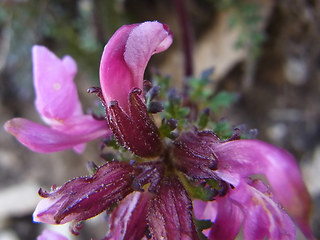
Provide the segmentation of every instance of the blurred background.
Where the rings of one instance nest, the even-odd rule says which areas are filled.
[[[213,67],[212,84],[212,92],[223,90],[237,93],[238,99],[231,107],[219,112],[215,119],[228,119],[233,125],[246,124],[248,129],[255,128],[259,130],[258,138],[285,148],[294,154],[301,167],[307,185],[314,202],[312,225],[315,235],[320,238],[320,46],[320,2],[316,0],[118,0],[32,0],[0,0],[0,126],[13,117],[24,117],[37,122],[41,121],[34,107],[34,94],[32,74],[31,47],[36,44],[44,45],[61,57],[67,54],[72,56],[78,63],[78,73],[75,79],[84,110],[98,109],[99,103],[95,96],[86,93],[87,88],[99,85],[99,63],[103,48],[114,32],[122,25],[149,20],[157,20],[169,25],[174,35],[174,43],[169,50],[153,57],[146,72],[146,78],[151,77],[150,68],[155,67],[164,74],[170,75],[174,85],[179,88],[186,74],[198,76],[205,70]],[[0,142],[0,240],[22,240],[35,239],[46,225],[32,223],[32,213],[39,199],[37,192],[40,187],[48,190],[52,184],[60,185],[74,177],[88,174],[85,165],[87,161],[99,162],[98,142],[89,143],[83,155],[78,155],[71,150],[52,154],[40,154],[32,152],[19,143],[1,127]],[[104,222],[96,218],[86,223],[79,239],[89,239],[91,235],[98,239],[104,236],[105,230]],[[61,230],[68,234],[68,227],[63,225]],[[186,63],[193,63],[188,67]]]

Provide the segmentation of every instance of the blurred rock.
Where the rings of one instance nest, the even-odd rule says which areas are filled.
[[[4,231],[0,232],[0,240],[19,240],[18,236],[12,231],[11,231],[7,230],[9,231]]]
[[[37,194],[40,187],[38,183],[32,182],[22,182],[1,190],[0,195],[0,222],[7,218],[14,216],[17,217],[26,215],[32,213],[38,203],[40,198]]]
[[[320,149],[320,145],[318,145],[315,149],[315,150],[312,157],[309,161],[305,161],[302,165],[302,170],[304,178],[308,187],[308,189],[311,195],[314,196],[320,195]]]

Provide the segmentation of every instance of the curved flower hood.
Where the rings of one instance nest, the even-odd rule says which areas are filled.
[[[105,47],[102,56],[100,68],[100,79],[103,102],[106,108],[106,112],[108,124],[119,144],[128,149],[138,156],[147,158],[158,156],[163,149],[158,130],[154,123],[149,116],[144,102],[144,98],[142,93],[143,85],[143,77],[145,69],[150,58],[154,54],[165,50],[172,44],[172,35],[167,26],[161,23],[155,21],[153,22],[145,22],[140,24],[126,25],[120,28],[113,36]]]
[[[112,37],[104,49],[100,65],[100,80],[103,96],[107,104],[115,100],[124,111],[128,112],[128,96],[131,91],[136,88],[143,89],[143,77],[148,61],[152,55],[166,50],[172,44],[172,34],[169,30],[167,25],[154,21],[152,22],[145,22],[140,24],[126,25],[122,26]]]

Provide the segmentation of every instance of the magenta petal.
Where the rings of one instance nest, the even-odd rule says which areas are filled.
[[[68,238],[58,233],[51,230],[50,230],[47,229],[43,231],[41,235],[37,237],[37,240],[68,240]]]
[[[205,202],[201,200],[200,200],[197,199],[193,200],[193,207],[194,215],[197,220],[209,220],[212,222],[214,222],[216,218],[218,209],[218,206],[217,201]],[[207,237],[208,237],[211,229],[209,228],[207,229],[202,230],[202,234],[203,234]]]
[[[54,128],[70,135],[77,135],[86,136],[87,139],[86,142],[102,137],[104,137],[108,136],[112,134],[107,125],[107,122],[104,120],[97,120],[92,117],[93,116],[87,115],[80,115],[67,120],[66,120],[62,126],[57,126]],[[84,150],[86,145],[87,144],[83,143],[74,147],[73,146],[74,151],[78,153],[82,153]]]
[[[216,239],[231,240],[235,239],[239,232],[242,224],[243,219],[243,213],[239,206],[234,203],[228,196],[218,198],[214,201],[210,202],[204,202],[196,199],[193,203],[195,215],[197,219],[211,220],[214,224],[211,230],[208,235],[209,239]]]
[[[110,134],[106,122],[96,120],[91,116],[82,114],[81,105],[79,101],[76,88],[73,79],[77,71],[77,66],[74,60],[69,56],[65,56],[61,60],[45,47],[41,46],[34,46],[32,49],[34,77],[34,84],[36,95],[36,107],[41,117],[51,128],[46,127],[21,118],[12,119],[5,124],[5,129],[14,136],[22,143],[32,150],[44,153],[60,151],[72,148],[80,154],[85,148],[85,143],[100,137]]]
[[[306,188],[303,182],[302,177],[295,159],[287,152],[281,149],[261,141],[255,140],[238,140],[223,143],[216,146],[214,150],[218,158],[219,169],[217,172],[218,175],[235,186],[239,183],[241,177],[246,177],[253,174],[261,174],[265,175],[272,188],[273,193],[279,201],[285,208],[307,237],[312,237],[308,224],[310,213],[310,198]]]
[[[195,199],[193,202],[194,216],[195,214],[196,219],[205,219],[210,220],[213,222],[214,222],[218,211],[217,201],[207,202],[205,202],[201,200]]]
[[[230,191],[228,197],[235,203],[241,206],[241,208],[245,215],[243,229],[244,238],[249,240],[270,239],[295,239],[295,228],[293,223],[289,217],[281,207],[272,199],[272,195],[270,191],[259,179],[254,181],[250,181],[247,185],[243,180],[236,189]]]
[[[61,60],[54,55],[53,53],[43,46],[34,46],[32,49],[33,62],[34,84],[36,95],[36,107],[40,114],[46,122],[50,124],[50,121],[55,121],[59,122],[79,113],[80,103],[78,98],[76,86],[73,81],[77,68],[74,60],[68,56]]]
[[[78,222],[95,216],[106,210],[130,193],[132,192],[131,185],[134,173],[133,169],[129,164],[122,162],[110,162],[100,167],[92,177],[82,177],[76,178],[66,183],[61,187],[50,192],[51,193],[44,192],[40,189],[39,193],[44,199],[40,201],[33,215],[34,221],[52,224],[62,224],[73,220],[74,221]]]
[[[108,128],[107,122],[104,120],[97,120],[92,117],[93,116],[87,115],[83,115],[75,117],[74,117],[64,121],[64,124],[59,126],[54,126],[54,129],[61,131],[67,134],[74,135],[85,135],[89,136],[92,135],[91,139],[87,141],[100,137],[105,136],[111,133],[111,132]]]
[[[160,188],[157,194],[151,202],[151,205],[148,214],[148,220],[151,239],[165,239],[163,240],[173,239],[194,240],[199,238],[194,225],[192,215],[192,203],[187,194],[183,186],[179,180],[175,177],[169,177],[161,182]]]
[[[146,235],[147,225],[146,219],[148,207],[148,202],[151,197],[150,193],[146,192],[135,192],[130,194],[120,202],[116,209],[113,210],[110,220],[110,231],[108,235],[104,240],[114,239],[133,240],[140,239]]]
[[[259,180],[248,180],[248,185],[244,180],[234,189],[230,189],[227,195],[223,197],[219,197],[213,202],[208,202],[206,203],[198,201],[195,202],[194,207],[197,218],[214,220],[214,224],[209,234],[209,239],[235,239],[240,230],[242,224],[243,222],[243,229],[244,239],[250,240],[269,239],[295,239],[295,228],[292,221],[282,208],[278,205],[273,197],[271,192],[263,182]],[[212,218],[216,215],[215,220]],[[210,213],[213,215],[211,219]]]
[[[32,150],[37,152],[46,153],[55,152],[64,150],[75,147],[80,144],[82,144],[102,136],[108,132],[104,126],[105,122],[97,122],[97,125],[91,124],[84,125],[85,128],[82,129],[82,134],[80,131],[80,125],[78,130],[74,129],[77,134],[68,134],[58,130],[52,129],[48,127],[30,121],[26,119],[19,118],[15,118],[6,122],[5,126],[5,130],[14,136],[23,144]],[[90,124],[90,121],[86,122]],[[92,132],[88,131],[92,130]]]
[[[134,79],[139,82],[137,87],[141,89],[142,85],[142,81],[145,69],[150,58],[153,54],[161,52],[166,50],[171,45],[172,41],[172,35],[168,28],[168,26],[158,22],[154,21],[152,22],[145,22],[140,24],[133,29],[132,30],[127,40],[125,48],[124,57],[125,61],[132,73]]]
[[[227,197],[217,200],[217,216],[214,222],[214,225],[211,230],[209,235],[209,239],[216,239],[233,240],[238,234],[240,230],[242,224],[243,218],[243,213],[240,208],[236,205]],[[260,223],[255,223],[258,224]]]
[[[104,98],[107,103],[114,100],[118,101],[120,107],[125,111],[127,111],[128,99],[129,92],[135,88],[143,89],[143,75],[147,64],[151,56],[155,53],[166,50],[172,44],[172,36],[168,29],[168,27],[158,22],[154,21],[155,22],[145,22],[140,24],[126,25],[117,30],[105,47],[101,60],[100,69],[100,82]]]

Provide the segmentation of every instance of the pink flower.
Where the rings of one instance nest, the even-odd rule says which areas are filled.
[[[261,141],[255,140],[239,140],[224,143],[219,145],[215,148],[215,152],[219,161],[219,168],[217,172],[221,178],[236,186],[243,180],[241,179],[256,174],[261,174],[265,176],[271,187],[272,192],[276,198],[298,225],[306,236],[311,236],[311,232],[309,226],[310,213],[311,211],[310,198],[302,178],[301,173],[295,159],[286,151]]]
[[[47,230],[47,229],[43,231],[41,235],[37,237],[37,240],[69,240],[66,237],[58,233],[51,230]]]
[[[80,221],[90,218],[110,208],[121,200],[117,208],[113,210],[110,220],[110,231],[105,239],[140,239],[144,237],[147,227],[155,240],[163,236],[167,239],[177,238],[182,239],[199,239],[193,222],[192,209],[192,202],[182,184],[177,176],[164,176],[163,160],[157,161],[130,164],[126,162],[118,162],[114,161],[100,167],[92,177],[76,178],[49,193],[40,190],[39,193],[44,199],[40,201],[34,213],[34,221],[56,224],[62,224],[70,221],[74,222],[73,232],[78,233]],[[101,77],[103,100],[107,108],[107,115],[109,124],[119,143],[129,148],[132,152],[141,157],[160,156],[162,146],[157,129],[147,113],[144,100],[140,97],[144,70],[151,55],[156,52],[166,49],[171,43],[171,34],[166,26],[157,22],[147,22],[137,25],[125,26],[119,29],[107,44],[102,58]],[[144,192],[143,187],[149,183],[148,192]],[[119,88],[123,90],[124,94],[120,92]]]
[[[143,77],[145,69],[150,58],[154,54],[165,50],[172,44],[172,35],[167,26],[161,23],[155,21],[153,22],[145,22],[140,24],[126,25],[120,28],[113,36],[105,47],[101,60],[100,71],[100,80],[102,93],[101,97],[104,98],[106,109],[108,123],[119,144],[127,148],[140,157],[153,157],[159,155],[163,148],[158,132],[158,129],[148,115],[143,96],[141,95],[143,87]]]
[[[188,125],[180,129],[176,138],[161,138],[157,127],[147,111],[142,90],[143,74],[148,61],[152,54],[167,49],[172,41],[172,35],[167,26],[157,22],[144,23],[124,26],[117,31],[106,46],[102,57],[100,71],[101,89],[95,88],[90,90],[98,94],[106,108],[107,121],[118,143],[132,152],[134,161],[112,161],[98,168],[93,176],[76,178],[49,192],[38,191],[43,198],[38,205],[34,214],[34,220],[54,224],[61,224],[72,221],[74,225],[73,232],[77,233],[81,226],[80,222],[106,211],[110,214],[109,222],[110,230],[104,239],[141,239],[147,237],[151,239],[200,239],[198,234],[203,230],[194,223],[194,215],[200,219],[209,219],[215,223],[207,232],[210,239],[234,239],[242,226],[245,239],[293,239],[295,235],[294,225],[287,212],[308,238],[313,238],[308,223],[310,208],[310,199],[294,158],[285,151],[259,140],[239,140],[237,133],[226,141],[221,141],[212,131],[200,131]],[[204,192],[205,203],[191,198],[200,198],[196,191]],[[268,184],[260,180],[265,178]]]
[[[210,218],[215,223],[208,235],[209,239],[234,239],[238,234],[242,226],[242,228],[244,239],[295,239],[295,228],[293,223],[286,213],[276,201],[272,198],[272,194],[265,184],[257,180],[248,180],[248,184],[242,183],[236,188],[232,190],[225,196],[221,197],[217,197],[215,201],[207,203],[196,200],[194,202],[195,209],[202,208],[201,205],[205,205],[207,211],[205,214],[210,216],[210,208],[214,209],[213,212],[218,212]],[[206,217],[202,216],[196,209],[195,213],[197,218],[203,219]]]
[[[33,62],[34,85],[36,94],[36,98],[35,105],[42,119],[49,127],[38,124],[22,118],[14,118],[5,123],[5,129],[19,140],[23,144],[34,151],[44,153],[60,151],[67,149],[72,148],[79,153],[83,151],[85,146],[84,143],[100,137],[108,135],[109,131],[105,122],[94,119],[92,116],[83,114],[75,85],[73,79],[77,71],[77,67],[75,61],[69,56],[64,56],[61,60],[46,48],[42,46],[34,46],[32,50]]]
[[[100,67],[100,80],[103,96],[107,104],[113,101],[117,101],[120,107],[127,113],[129,113],[128,104],[128,96],[131,91],[137,88],[143,90],[143,80],[145,69],[149,60],[152,55],[166,50],[172,44],[172,34],[167,25],[154,21],[152,22],[146,22],[139,24],[125,25],[118,29],[106,45],[102,55]],[[141,97],[142,101],[145,100]]]
[[[193,144],[193,141],[199,141],[209,147],[201,149],[202,144],[196,149],[189,149],[189,158],[180,159],[181,153],[179,155],[177,164],[193,164],[200,167],[194,172],[205,178],[210,177],[207,173],[208,169],[199,164],[203,157],[199,160],[200,152],[209,159],[210,155],[215,161],[217,170],[213,172],[216,175],[211,177],[224,181],[222,191],[215,201],[204,204],[197,201],[194,202],[196,216],[200,218],[207,218],[211,215],[210,219],[215,221],[210,233],[210,239],[233,239],[237,234],[243,221],[243,232],[246,239],[264,239],[265,237],[273,239],[294,238],[295,231],[290,220],[287,216],[283,209],[287,211],[292,218],[300,228],[307,238],[313,239],[312,234],[308,223],[310,216],[310,198],[302,179],[301,174],[295,160],[290,154],[283,150],[258,140],[238,140],[223,142],[217,142],[217,137],[212,135],[211,141],[207,132],[201,141],[200,133],[195,133],[193,140],[186,141],[186,147]],[[252,175],[259,176],[264,176],[272,188],[268,188],[262,181],[254,180],[249,180]],[[233,222],[232,227],[226,222]],[[188,171],[181,169],[189,175]]]

